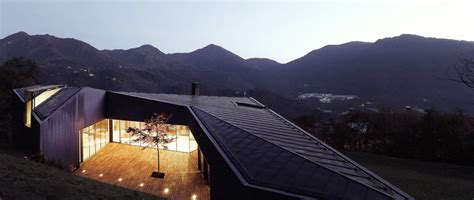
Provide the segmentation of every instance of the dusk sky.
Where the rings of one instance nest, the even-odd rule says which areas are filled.
[[[1,38],[19,31],[24,31],[30,34],[50,34],[59,37],[75,38],[86,42],[100,49],[127,49],[147,44],[151,44],[166,53],[189,52],[212,43],[223,47],[245,58],[258,57],[269,58],[284,63],[300,57],[311,51],[329,44],[338,44],[353,41],[364,41],[373,42],[377,39],[396,36],[405,33],[415,34],[424,36],[474,41],[474,28],[471,23],[474,18],[474,1],[343,1],[302,1],[298,2],[288,1],[226,1],[222,2],[210,1],[181,1],[177,2],[165,1],[121,1],[115,2],[102,0],[94,1],[65,1],[20,1],[0,0],[1,17],[0,22]]]

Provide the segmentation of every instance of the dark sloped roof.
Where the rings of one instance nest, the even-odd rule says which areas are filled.
[[[382,199],[390,199],[390,197],[370,188],[365,186],[334,171],[319,165],[301,156],[296,155],[292,152],[268,140],[246,131],[212,115],[198,108],[193,108],[194,111],[203,122],[208,130],[212,133],[214,138],[218,141],[220,145],[248,182],[252,184],[268,187],[305,196],[324,198],[365,199],[368,195]]]
[[[39,93],[46,90],[54,88],[64,87],[64,85],[32,85],[34,86],[30,86],[21,88],[14,89],[14,91],[18,94],[22,101],[25,101],[26,99],[26,97],[25,92],[27,91],[31,92],[35,92]]]
[[[308,135],[269,110],[233,107],[201,107],[192,108],[220,144],[228,153],[233,161],[237,163],[242,174],[251,183],[268,186],[285,191],[316,197],[326,198],[377,199],[404,199],[404,193],[400,194],[397,189],[385,184],[376,177],[369,174],[354,164],[351,160],[341,157],[332,148]]]
[[[69,87],[65,87],[60,90],[52,96],[35,108],[35,112],[40,119],[44,119],[46,118],[62,105],[70,98],[76,94],[81,88]]]
[[[235,97],[221,97],[160,94],[118,92],[123,94],[190,107],[216,140],[239,171],[248,182],[259,186],[268,187],[284,191],[313,197],[355,199],[413,199],[411,197],[322,142],[318,140],[271,110],[264,107],[257,101],[251,98]]]

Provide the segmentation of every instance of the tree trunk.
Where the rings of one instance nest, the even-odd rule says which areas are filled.
[[[160,158],[159,145],[157,145],[157,169],[158,171],[156,172],[160,172]]]

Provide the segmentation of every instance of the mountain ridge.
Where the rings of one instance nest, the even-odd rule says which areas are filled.
[[[474,98],[473,92],[456,83],[440,80],[439,77],[446,76],[446,69],[453,65],[461,54],[474,55],[474,43],[458,40],[431,38],[410,34],[403,34],[399,36],[380,39],[373,42],[350,42],[337,45],[328,45],[311,51],[299,58],[284,64],[265,58],[255,58],[245,59],[222,47],[214,44],[186,53],[164,53],[150,44],[128,49],[99,50],[83,41],[69,38],[59,38],[48,35],[30,35],[25,32],[18,32],[0,40],[0,62],[12,57],[22,56],[35,60],[40,64],[42,78],[44,82],[56,83],[61,82],[74,85],[85,85],[108,89],[157,92],[188,93],[188,83],[192,81],[202,82],[203,91],[207,91],[211,94],[241,94],[248,89],[263,88],[291,99],[302,93],[354,94],[366,101],[374,102],[378,106],[416,106],[426,108],[432,106],[440,107],[444,110],[452,110],[460,107],[474,114],[474,106],[467,101]]]

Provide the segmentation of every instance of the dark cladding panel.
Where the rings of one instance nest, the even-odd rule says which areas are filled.
[[[112,92],[107,92],[106,95],[107,102],[106,107],[106,112],[107,118],[114,119],[119,119],[135,121],[143,121],[150,118],[155,113],[159,114],[163,113],[167,115],[172,115],[168,123],[173,124],[187,125],[187,114],[189,113],[187,107],[185,106],[176,105],[158,101],[160,100],[152,100],[118,93]]]
[[[41,123],[40,128],[41,139],[40,143],[42,152],[47,159],[57,163],[64,167],[66,170],[73,171],[79,164],[79,130],[105,118],[104,108],[105,98],[105,91],[89,88],[83,88],[83,89],[70,98],[59,107],[47,118]]]
[[[209,113],[201,108],[192,107],[193,110],[222,150],[242,176],[251,184],[300,195],[304,197],[329,198],[342,198],[344,195],[361,197],[354,194],[360,191],[371,193],[380,193],[380,192],[367,186],[340,173],[323,166],[319,163],[315,162],[285,148],[262,136],[257,133],[253,133],[240,128]],[[309,170],[312,172],[305,177],[301,177],[300,170]],[[378,199],[393,199],[388,195],[384,194]],[[256,113],[252,117],[260,114]]]

